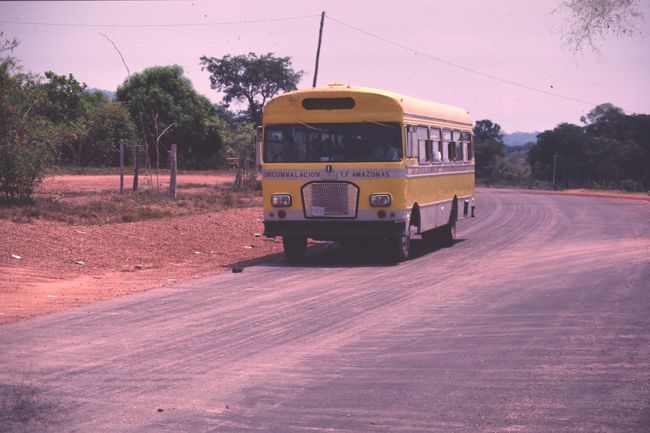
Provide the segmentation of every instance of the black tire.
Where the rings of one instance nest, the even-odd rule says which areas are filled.
[[[293,262],[298,262],[304,259],[307,247],[307,236],[283,236],[283,245],[286,257],[288,261]]]
[[[452,247],[456,239],[456,221],[453,221],[442,227],[441,234],[441,245],[444,247]]]
[[[438,246],[440,237],[438,229],[432,229],[422,233],[422,241],[423,245],[427,248],[433,248]]]
[[[407,260],[409,256],[410,250],[410,239],[408,235],[401,235],[390,238],[390,249],[392,256],[395,261],[400,262]]]
[[[456,225],[458,213],[457,201],[455,197],[454,198],[452,209],[449,221],[446,225],[442,227],[441,234],[441,243],[443,247],[452,247],[456,239],[456,232],[457,230]]]

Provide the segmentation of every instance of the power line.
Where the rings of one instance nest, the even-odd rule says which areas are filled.
[[[378,35],[346,23],[331,16],[326,16],[326,18],[351,29],[358,32],[413,53],[464,71],[482,76],[493,80],[539,93],[559,98],[592,106],[599,105],[598,104],[584,100],[567,96],[537,88],[510,80],[502,78],[463,66],[423,52],[397,42],[390,40]]]
[[[298,20],[319,17],[321,15],[309,15],[302,16],[275,18],[252,20],[228,21],[219,22],[197,23],[180,23],[176,24],[172,23],[162,24],[108,24],[86,23],[63,23],[41,22],[13,21],[0,19],[0,23],[24,25],[34,25],[59,27],[106,28],[157,28],[180,27],[202,27],[224,25],[253,24]]]

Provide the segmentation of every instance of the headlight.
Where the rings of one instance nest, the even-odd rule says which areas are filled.
[[[287,207],[291,206],[291,201],[292,203],[291,196],[288,194],[273,194],[271,198],[272,206],[277,207]]]
[[[390,194],[373,194],[369,196],[369,202],[371,207],[386,207],[391,205],[391,198]]]

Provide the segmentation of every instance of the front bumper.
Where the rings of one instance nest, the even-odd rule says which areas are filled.
[[[396,221],[264,221],[265,230],[264,235],[268,237],[299,235],[303,235],[316,240],[337,240],[355,237],[373,237],[378,238],[401,235],[405,233],[405,221]]]

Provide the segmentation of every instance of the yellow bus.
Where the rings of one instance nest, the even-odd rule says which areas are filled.
[[[380,237],[396,261],[408,259],[412,239],[439,240],[450,246],[454,242],[457,218],[474,215],[474,162],[472,137],[473,123],[467,112],[462,109],[375,89],[333,84],[328,86],[291,92],[274,98],[264,107],[263,128],[257,148],[257,160],[262,182],[265,237],[282,236],[286,258],[292,261],[300,260],[305,255],[308,238],[341,242]]]

